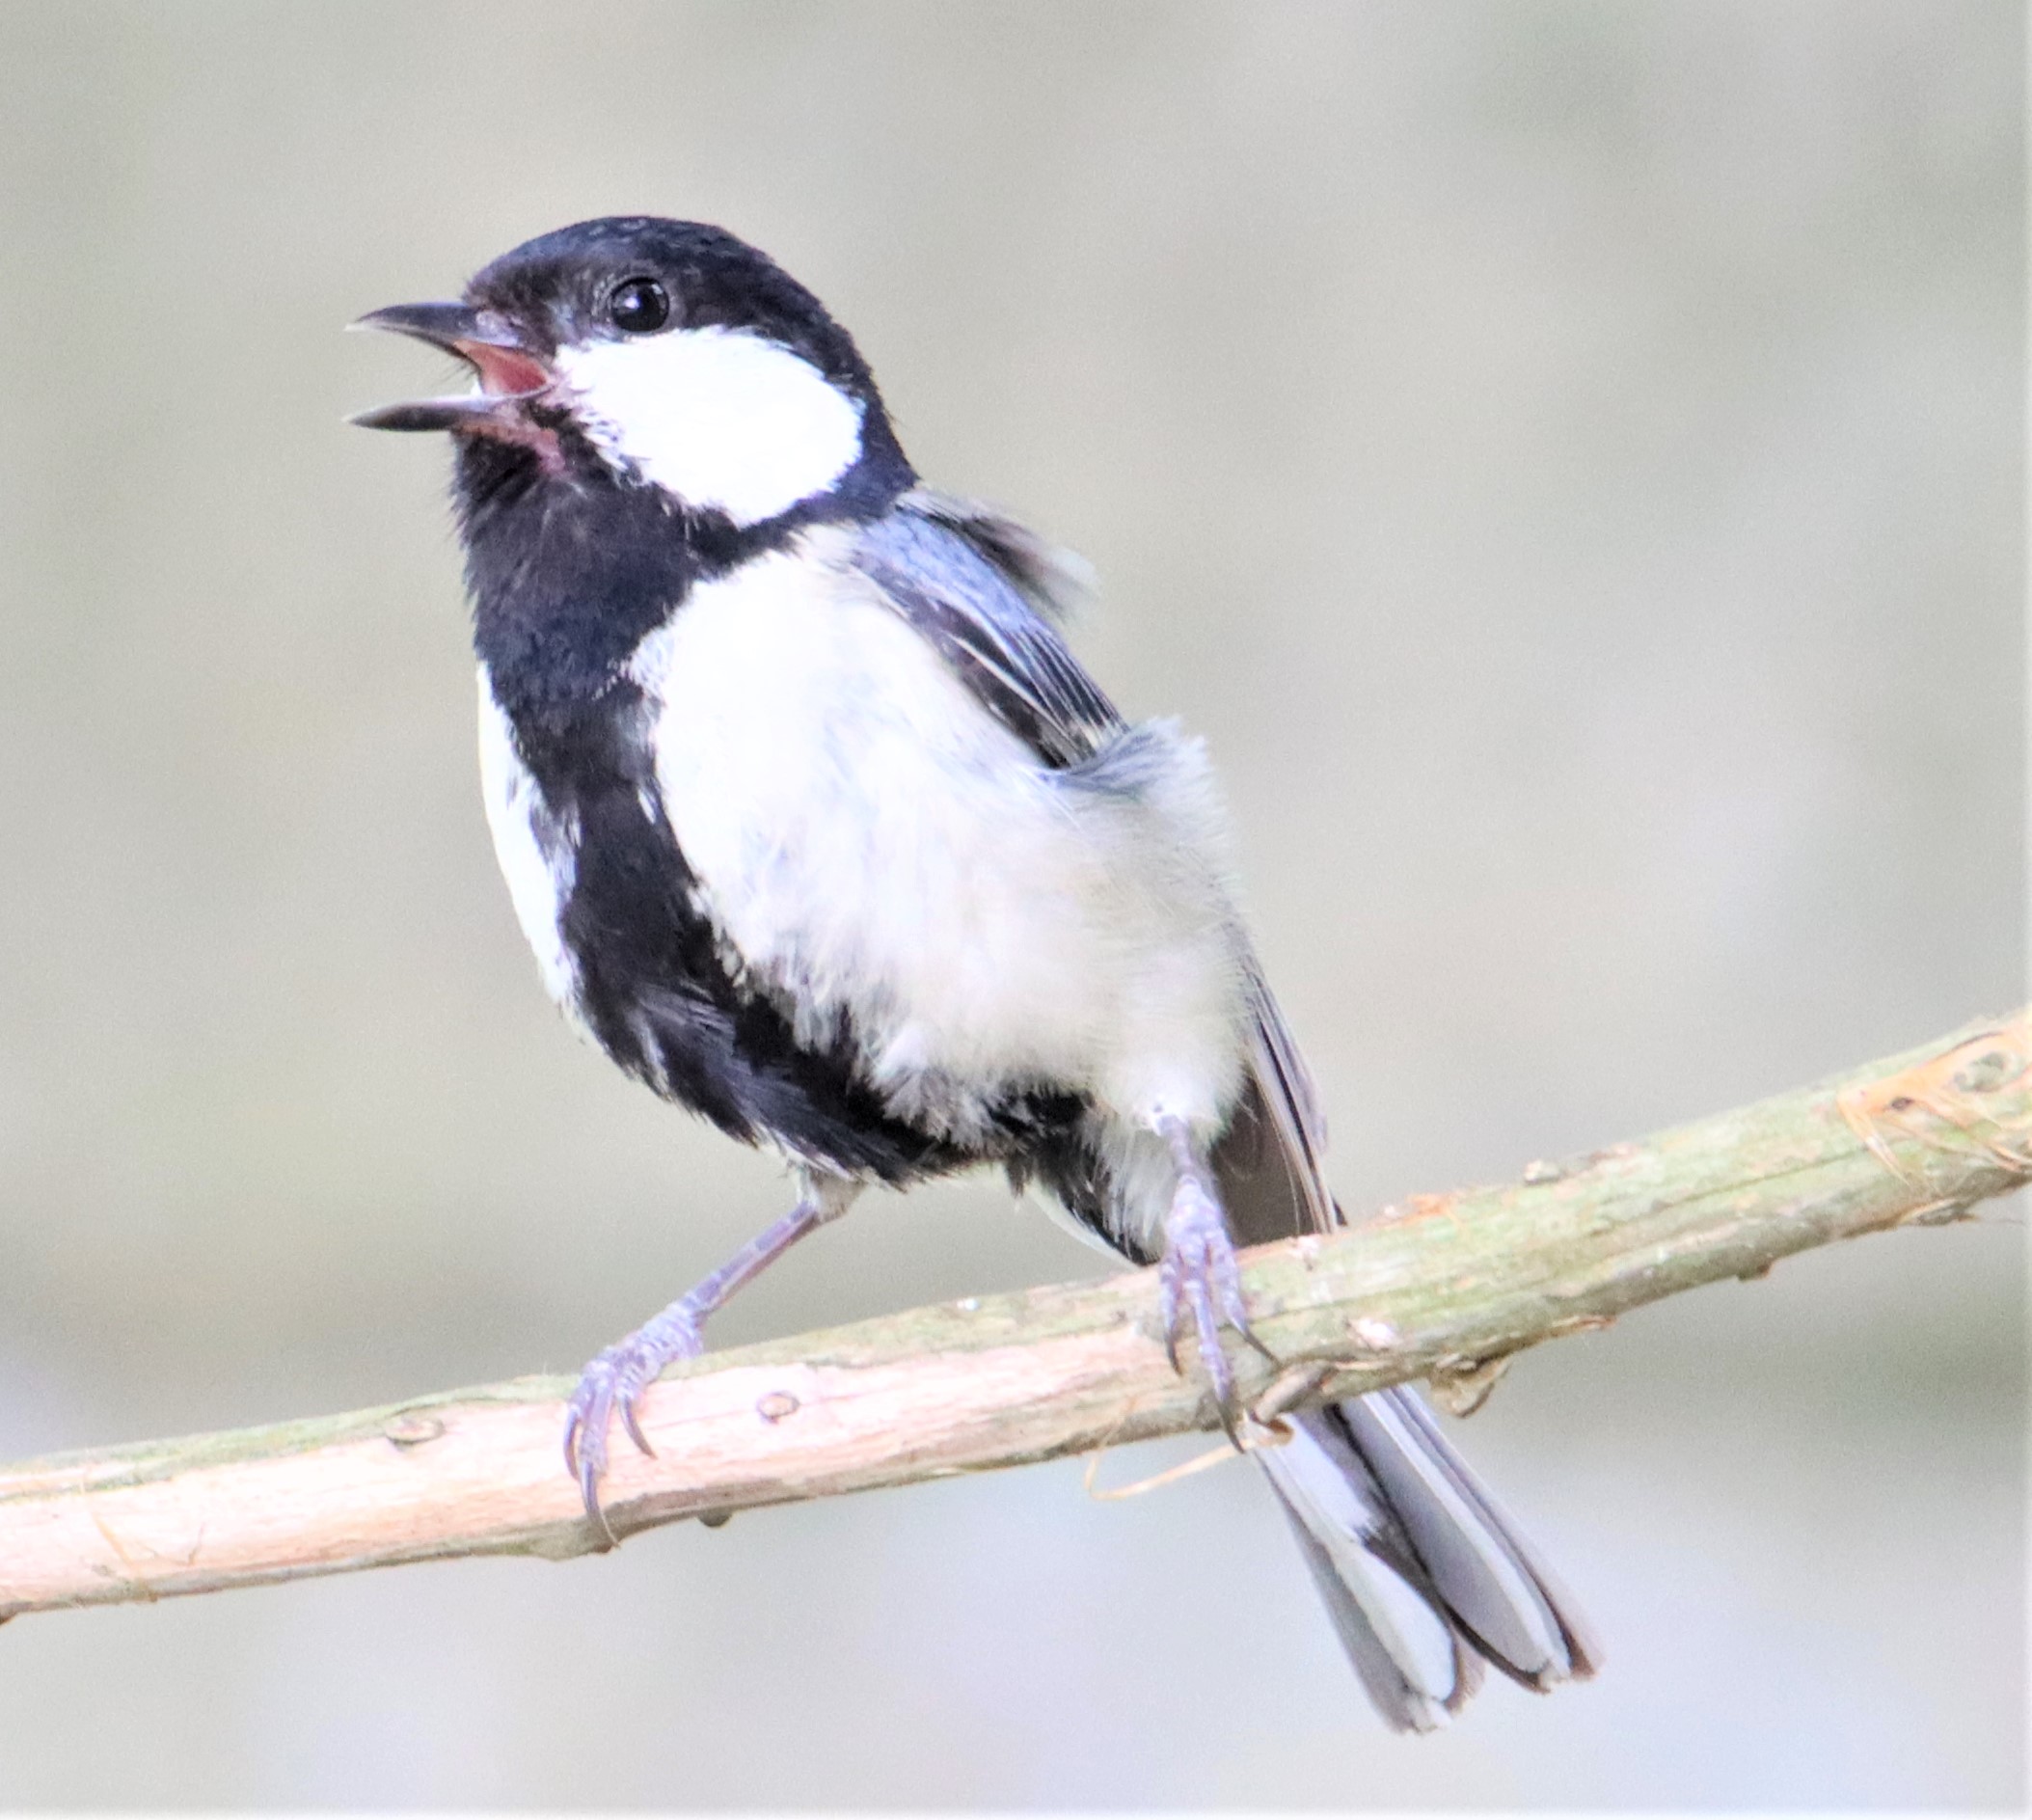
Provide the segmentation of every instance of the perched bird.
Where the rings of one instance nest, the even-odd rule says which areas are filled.
[[[897,1187],[988,1163],[1047,1191],[1078,1227],[1133,1263],[1156,1264],[1172,1357],[1186,1335],[1225,1421],[1236,1413],[1223,1330],[1251,1339],[1234,1247],[1337,1225],[1314,1090],[1235,911],[1222,813],[1202,747],[1167,721],[1128,725],[1070,652],[1059,626],[1080,570],[1009,519],[921,486],[855,343],[814,296],[756,249],[713,226],[632,216],[589,221],[530,240],[481,270],[459,302],[393,306],[361,319],[461,356],[474,390],[362,413],[366,427],[449,432],[478,663],[481,774],[490,827],[517,914],[552,995],[619,1067],[738,1139],[780,1152],[802,1185],[795,1208],[686,1294],[587,1365],[570,1404],[564,1452],[593,1520],[613,1424],[644,1447],[635,1404],[664,1366],[700,1351],[702,1322],[743,1284],[875,1182]],[[1536,1690],[1593,1671],[1593,1651],[1569,1602],[1407,1389],[1299,1415],[1290,1443],[1259,1453],[1366,1690],[1393,1726],[1427,1730],[1460,1708],[1489,1664]]]

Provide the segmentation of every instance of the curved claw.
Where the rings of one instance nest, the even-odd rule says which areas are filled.
[[[654,1457],[654,1450],[642,1429],[637,1409],[642,1396],[664,1368],[677,1359],[695,1356],[703,1349],[695,1319],[674,1318],[668,1310],[665,1315],[596,1356],[584,1369],[568,1403],[562,1441],[566,1468],[579,1486],[586,1512],[612,1543],[616,1539],[602,1508],[598,1489],[608,1464],[610,1433],[615,1418],[643,1455]]]
[[[1250,1327],[1234,1248],[1217,1205],[1187,1183],[1181,1189],[1167,1227],[1167,1245],[1159,1269],[1160,1325],[1172,1369],[1184,1375],[1179,1343],[1189,1317],[1201,1364],[1206,1371],[1224,1432],[1239,1448],[1239,1408],[1233,1369],[1221,1344],[1220,1329],[1230,1327],[1271,1364],[1282,1364]]]
[[[655,1451],[641,1429],[637,1413],[638,1396],[630,1396],[619,1404],[619,1412],[625,1428],[631,1439],[644,1456],[655,1458]]]
[[[1178,1275],[1171,1266],[1171,1257],[1168,1252],[1159,1268],[1159,1325],[1168,1361],[1175,1374],[1184,1376],[1184,1368],[1179,1353],[1179,1335],[1180,1323],[1179,1292]]]
[[[1257,1335],[1252,1326],[1245,1318],[1231,1319],[1230,1323],[1245,1343],[1272,1367],[1282,1371],[1287,1363],[1278,1355]]]
[[[599,1526],[610,1545],[616,1541],[597,1499],[597,1484],[605,1466],[605,1439],[598,1426],[588,1420],[593,1411],[580,1408],[576,1395],[566,1420],[563,1437],[563,1453],[568,1474],[578,1484],[589,1519]]]

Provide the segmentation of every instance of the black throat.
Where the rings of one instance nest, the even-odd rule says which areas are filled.
[[[916,479],[879,407],[869,410],[861,456],[829,489],[763,523],[740,528],[721,513],[693,511],[659,488],[611,472],[569,423],[555,426],[562,462],[550,468],[528,447],[474,437],[458,437],[452,488],[474,618],[474,644],[503,709],[515,722],[584,707],[609,693],[639,641],[679,609],[691,587],[787,543],[809,525],[871,521],[886,512]]]

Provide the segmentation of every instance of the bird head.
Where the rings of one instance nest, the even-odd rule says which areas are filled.
[[[398,305],[371,312],[355,325],[409,335],[459,357],[473,371],[472,391],[365,411],[351,421],[367,428],[450,432],[467,461],[529,468],[530,475],[568,483],[604,480],[655,489],[686,513],[724,521],[739,532],[835,496],[900,492],[911,479],[873,379],[853,341],[815,296],[756,249],[716,227],[649,217],[612,217],[577,224],[528,242],[490,263],[473,279],[460,302]]]

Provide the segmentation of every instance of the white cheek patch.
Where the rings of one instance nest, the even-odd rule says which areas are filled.
[[[574,392],[595,440],[636,467],[645,478],[693,507],[722,511],[739,527],[760,523],[825,490],[852,467],[861,452],[862,407],[792,351],[747,332],[712,327],[560,349],[555,366],[564,385]]]

